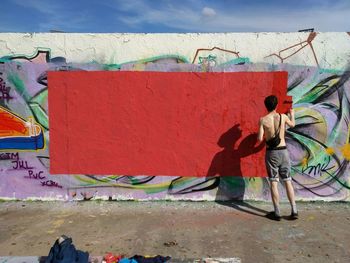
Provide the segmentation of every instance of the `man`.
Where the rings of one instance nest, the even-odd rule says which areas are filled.
[[[269,215],[273,218],[272,219],[280,221],[281,219],[281,215],[279,205],[279,200],[278,183],[280,178],[284,181],[288,198],[291,205],[291,219],[298,219],[298,214],[296,206],[293,186],[291,181],[290,170],[290,161],[288,152],[286,147],[285,136],[285,129],[286,123],[290,128],[295,126],[294,110],[290,108],[290,118],[286,115],[277,113],[276,108],[278,103],[277,96],[272,95],[265,98],[264,103],[269,113],[260,119],[259,126],[258,139],[261,143],[265,134],[265,138],[267,146],[265,158],[265,162],[270,184],[272,201],[274,206],[274,212]]]

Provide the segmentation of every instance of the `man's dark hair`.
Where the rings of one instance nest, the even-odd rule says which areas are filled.
[[[272,95],[271,95],[267,97],[266,97],[264,101],[264,103],[268,111],[270,112],[276,109],[278,102],[278,100],[276,96]]]

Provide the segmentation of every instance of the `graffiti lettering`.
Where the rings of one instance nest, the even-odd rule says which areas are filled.
[[[42,171],[36,172],[30,169],[28,171],[28,175],[24,176],[24,178],[36,180],[42,180],[46,179],[46,176],[44,175],[44,171]],[[60,188],[64,188],[56,182],[52,180],[47,180],[45,181],[40,181],[41,185],[42,186],[55,187]],[[18,162],[17,166],[19,167],[21,164],[22,166],[21,162]],[[28,165],[26,161],[24,167],[29,167],[28,166]],[[24,168],[26,169],[28,168]]]
[[[27,162],[27,161],[20,160],[16,160],[11,162],[15,164],[13,167],[13,169],[17,170],[24,169],[24,170],[33,169],[33,167],[30,167]]]
[[[18,152],[16,153],[0,153],[0,160],[19,160],[19,154]]]
[[[13,98],[10,95],[10,87],[6,86],[6,83],[3,78],[0,77],[0,100],[8,100]],[[1,73],[0,73],[1,76],[3,74]]]
[[[51,180],[46,180],[48,181],[41,181],[41,185],[43,186],[54,187],[62,188],[62,186],[58,184],[58,183]]]
[[[308,162],[304,168],[302,168],[302,173],[306,173],[310,175],[317,176],[321,176],[323,172],[324,173],[329,173],[329,169],[330,170],[334,168],[334,166],[329,167],[330,162],[331,158],[328,156],[329,157],[325,159],[325,163],[317,163],[317,165],[309,165]]]
[[[36,180],[42,180],[46,179],[46,176],[42,175],[44,174],[44,171],[34,172],[33,170],[29,169],[28,171],[28,175],[26,176],[24,176],[24,178]],[[47,180],[45,181],[40,181],[41,185],[42,186],[55,187],[60,188],[64,188],[56,182],[52,180]]]
[[[45,173],[42,171],[41,171],[38,173],[33,172],[33,170],[28,170],[28,176],[23,176],[26,178],[33,179],[37,179],[41,180],[47,178],[41,174]]]
[[[176,71],[206,71],[223,72],[288,71],[288,95],[293,96],[293,106],[296,110],[296,126],[286,132],[287,141],[291,143],[290,152],[293,157],[293,179],[297,198],[301,198],[322,200],[330,196],[334,200],[350,200],[348,183],[350,174],[348,148],[336,149],[348,141],[350,110],[350,96],[347,89],[350,83],[350,72],[344,59],[348,49],[326,49],[333,46],[333,41],[339,40],[343,44],[343,33],[329,37],[323,33],[298,34],[297,40],[286,37],[271,38],[271,43],[265,42],[261,50],[249,46],[250,36],[237,40],[235,35],[229,43],[220,43],[225,49],[209,46],[193,50],[188,46],[180,46],[170,53],[153,54],[137,61],[134,57],[130,60],[114,61],[110,64],[92,63],[65,63],[65,58],[54,58],[49,48],[33,50],[34,55],[11,55],[0,58],[0,152],[0,175],[0,197],[12,197],[18,193],[25,198],[51,195],[53,189],[60,193],[65,187],[73,193],[68,196],[76,197],[80,190],[84,199],[89,199],[91,195],[86,196],[86,190],[103,188],[103,195],[111,196],[120,194],[129,198],[148,198],[155,184],[161,184],[156,195],[152,193],[152,198],[163,198],[167,193],[181,195],[196,199],[219,198],[230,199],[233,193],[244,193],[244,198],[269,200],[269,185],[257,178],[244,179],[235,177],[207,178],[199,178],[144,176],[121,176],[77,175],[61,181],[62,175],[51,177],[49,173],[49,156],[36,156],[30,151],[44,148],[44,134],[48,129],[47,69],[55,71],[66,70],[134,70],[171,72]],[[242,58],[236,49],[244,43],[249,44]],[[23,124],[27,122],[28,113],[33,114],[32,128]],[[317,156],[317,160],[311,159],[304,163],[305,150],[312,156]],[[278,49],[262,53],[275,43]],[[91,59],[84,50],[79,51],[87,61]],[[334,60],[326,60],[324,54],[330,53]],[[326,146],[334,147],[334,152],[328,152]],[[344,40],[349,41],[350,32]],[[326,38],[325,45],[319,45]],[[21,156],[16,152],[10,152],[21,150]],[[190,54],[188,58],[181,53]],[[16,63],[4,63],[12,60]],[[33,125],[41,126],[33,129]],[[127,41],[133,41],[129,36]],[[236,64],[246,64],[244,67]],[[303,147],[293,147],[299,144]]]

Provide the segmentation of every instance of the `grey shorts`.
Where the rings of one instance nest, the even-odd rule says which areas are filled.
[[[265,157],[266,170],[267,170],[269,180],[272,181],[276,181],[278,182],[280,177],[283,181],[289,181],[291,180],[290,173],[290,161],[289,154],[285,146],[280,148],[274,149],[271,150],[267,149]]]

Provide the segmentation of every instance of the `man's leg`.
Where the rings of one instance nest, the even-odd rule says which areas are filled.
[[[271,195],[272,200],[274,208],[275,215],[276,217],[280,217],[281,215],[280,216],[279,200],[278,183],[278,181],[272,180],[274,181],[270,181]]]
[[[291,207],[292,213],[292,217],[298,218],[298,214],[295,199],[294,189],[291,180],[286,180],[285,182],[285,186],[287,194]]]
[[[281,154],[281,158],[282,160],[281,165],[279,171],[280,178],[284,181],[287,194],[291,207],[292,213],[291,211],[291,215],[292,219],[296,219],[298,218],[298,214],[295,201],[294,189],[292,183],[292,179],[290,175],[291,166],[290,161],[289,154],[287,150],[284,150]]]
[[[273,213],[269,213],[268,216],[270,216],[275,220],[281,220],[280,210],[279,205],[279,201],[278,182],[279,184],[278,169],[279,157],[277,153],[274,151],[267,151],[265,157],[266,171],[267,169],[269,179],[271,196],[274,208],[274,212]]]

